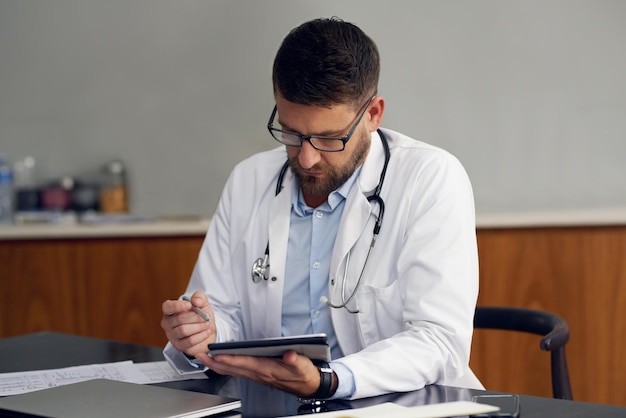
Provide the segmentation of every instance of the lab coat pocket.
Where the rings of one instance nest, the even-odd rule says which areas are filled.
[[[361,329],[363,340],[366,346],[381,340],[392,336],[402,331],[402,315],[403,307],[398,280],[385,287],[376,287],[369,285],[363,285],[361,291],[358,292],[356,297],[359,311],[362,312],[358,315]]]

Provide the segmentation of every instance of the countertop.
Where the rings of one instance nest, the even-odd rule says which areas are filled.
[[[148,221],[113,223],[91,224],[76,223],[68,224],[36,224],[14,225],[0,225],[0,240],[54,239],[93,238],[134,237],[169,236],[198,236],[203,237],[206,233],[210,222],[210,218],[191,218],[187,219],[159,219]]]
[[[87,224],[80,223],[50,224],[0,225],[0,240],[53,239],[87,238],[128,237],[172,236],[205,236],[211,218],[193,217],[174,217],[134,222]],[[533,228],[546,227],[622,226],[626,226],[626,208],[609,208],[604,209],[548,211],[513,213],[478,213],[476,220],[477,229]]]
[[[533,211],[514,213],[477,213],[476,220],[477,229],[502,228],[527,228],[550,227],[571,227],[602,226],[626,226],[626,207],[624,208],[601,208],[574,210]]]

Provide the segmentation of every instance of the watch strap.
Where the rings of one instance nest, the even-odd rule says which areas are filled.
[[[327,362],[323,361],[315,361],[314,363],[317,367],[320,373],[320,385],[316,392],[311,396],[314,399],[325,399],[329,398],[334,394],[332,389],[333,373],[334,373],[332,369]]]

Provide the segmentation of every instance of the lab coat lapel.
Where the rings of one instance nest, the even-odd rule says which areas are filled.
[[[274,198],[270,204],[269,223],[268,221],[270,254],[269,260],[270,266],[270,279],[268,282],[265,309],[265,328],[272,336],[281,335],[282,296],[283,292],[290,221],[291,206],[291,202],[293,190],[293,176],[290,170],[287,170],[283,183],[283,190]],[[254,311],[262,315],[263,310],[259,311]],[[276,280],[272,280],[275,276]]]
[[[367,227],[374,208],[366,198],[371,195],[376,187],[384,164],[384,152],[378,134],[373,134],[370,151],[363,166],[358,180],[348,196],[342,217],[341,225],[337,235],[331,265],[329,287],[329,293],[335,304],[341,303],[342,297],[341,293],[343,277],[347,255],[359,239],[364,239],[362,235],[372,233]],[[353,353],[363,348],[362,337],[360,333],[357,314],[352,314],[343,309],[331,309],[333,324],[340,345],[344,353]],[[351,260],[346,285],[346,298],[351,294],[359,275],[361,266],[356,260]],[[355,307],[353,300],[348,306]]]
[[[363,233],[372,213],[373,207],[366,197],[372,194],[377,186],[381,171],[384,165],[384,152],[378,133],[373,133],[371,143],[370,150],[361,170],[360,176],[355,185],[350,192],[343,212],[342,219],[335,243],[331,265],[331,276],[338,274],[347,255],[350,250]]]

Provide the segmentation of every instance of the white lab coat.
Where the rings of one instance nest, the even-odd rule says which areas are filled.
[[[483,388],[468,366],[473,325],[473,316],[478,290],[478,271],[473,194],[466,172],[455,157],[443,150],[412,139],[390,130],[383,130],[389,143],[391,156],[381,193],[385,203],[385,214],[380,233],[364,272],[360,289],[350,307],[360,309],[360,314],[350,314],[344,309],[332,309],[332,319],[337,338],[345,357],[337,360],[353,371],[356,387],[353,398],[414,390],[430,384]],[[214,307],[219,341],[281,336],[282,295],[285,271],[293,176],[288,169],[284,178],[282,192],[275,196],[278,174],[287,157],[283,146],[254,156],[238,164],[229,177],[200,253],[186,293],[201,290],[205,291]],[[328,297],[334,303],[340,303],[342,283],[348,252],[350,256],[345,296],[351,294],[363,266],[370,242],[378,206],[366,200],[378,184],[384,162],[384,151],[378,134],[373,132],[371,147],[358,179],[347,198],[331,261]],[[255,284],[251,279],[251,265],[264,254],[269,237],[270,247],[270,277],[277,279]]]

